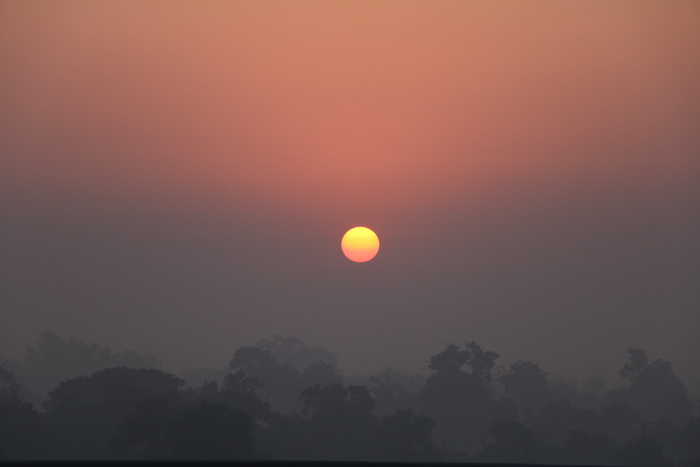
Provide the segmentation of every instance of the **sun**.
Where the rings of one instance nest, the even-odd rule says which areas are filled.
[[[345,256],[352,261],[357,262],[367,262],[375,257],[379,249],[379,241],[378,237],[371,229],[364,227],[354,227],[346,232],[341,241],[341,247]]]

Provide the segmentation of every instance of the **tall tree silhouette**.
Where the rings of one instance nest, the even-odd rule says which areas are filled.
[[[282,355],[286,360],[280,363],[272,350],[266,348],[246,346],[236,350],[229,364],[229,368],[234,372],[242,371],[256,378],[261,385],[258,392],[262,400],[267,403],[276,411],[287,414],[296,413],[302,409],[299,397],[304,388],[317,384],[341,383],[342,379],[335,366],[335,360],[329,352],[307,347],[297,338],[274,336],[277,338],[262,342],[269,347]],[[288,361],[302,361],[309,363],[301,372]],[[319,354],[319,358],[313,357]]]
[[[131,413],[136,404],[144,400],[164,398],[177,399],[179,388],[183,386],[183,381],[170,374],[155,369],[144,369],[138,370],[121,367],[98,371],[90,376],[81,376],[62,383],[48,395],[48,399],[44,404],[51,425],[57,438],[55,448],[57,457],[72,459],[109,458],[112,454],[112,438],[117,428],[127,414]]]
[[[299,372],[292,366],[288,364],[280,365],[276,358],[271,351],[259,347],[245,346],[237,349],[229,363],[229,367],[234,373],[242,371],[256,379],[261,385],[258,392],[262,400],[270,405],[274,410],[285,413],[290,413],[300,409],[298,397],[302,389]]]
[[[346,388],[339,384],[333,384],[322,386],[318,384],[304,390],[300,396],[303,403],[302,413],[309,418],[310,436],[317,444],[317,449],[311,455],[317,459],[352,460],[370,460],[373,456],[373,439],[376,434],[376,423],[371,413],[375,403],[367,389],[362,386],[351,385]]]
[[[425,415],[417,415],[411,410],[398,410],[393,414],[382,418],[379,425],[378,439],[381,450],[378,455],[383,460],[398,462],[434,461],[439,459],[436,448],[432,440],[432,432],[436,422]]]
[[[161,362],[153,355],[127,351],[119,353],[113,353],[110,348],[103,347],[95,343],[89,344],[72,337],[66,338],[48,331],[42,331],[37,344],[27,348],[25,358],[19,362],[13,362],[13,369],[19,378],[35,396],[34,402],[42,402],[48,391],[55,387],[62,381],[79,376],[85,376],[106,368],[125,366],[132,368],[160,368]]]
[[[436,420],[435,438],[438,446],[455,451],[461,451],[473,454],[481,448],[481,439],[488,426],[493,420],[493,408],[489,385],[492,369],[499,354],[485,351],[474,342],[470,342],[463,348],[450,344],[441,352],[431,357],[429,361],[430,374],[427,379],[420,398],[422,411]]]
[[[46,433],[41,415],[33,408],[31,404],[23,400],[20,394],[20,386],[13,372],[7,368],[0,366],[0,460],[24,460],[42,458],[47,455],[44,444],[42,440],[46,439]]]
[[[172,423],[172,444],[175,458],[187,460],[240,460],[251,459],[254,455],[253,423],[250,417],[243,412],[233,409],[226,405],[202,401],[199,405],[185,409]]]
[[[629,360],[620,371],[620,376],[630,384],[625,389],[619,392],[618,396],[635,408],[642,418],[646,421],[655,422],[664,417],[672,419],[677,424],[686,424],[692,415],[694,404],[688,396],[686,388],[677,376],[673,373],[670,362],[660,359],[650,362],[644,350],[631,348],[628,351]]]
[[[208,399],[222,402],[234,409],[240,410],[248,414],[255,420],[262,420],[268,417],[271,409],[269,404],[261,400],[259,396],[259,391],[263,386],[256,377],[249,374],[241,368],[226,375],[220,391],[216,391],[217,387],[210,386],[214,395]],[[206,390],[204,386],[199,391]]]
[[[303,371],[312,365],[323,362],[333,367],[337,366],[337,359],[335,355],[323,347],[315,346],[311,347],[307,345],[300,339],[294,336],[286,336],[274,335],[258,342],[255,346],[271,352],[280,364],[290,364],[299,371]]]
[[[539,366],[535,362],[519,360],[511,365],[509,369],[505,374],[501,375],[498,379],[502,387],[503,397],[511,400],[517,409],[520,422],[526,422],[532,420],[537,411],[547,402],[547,393],[548,389],[547,378],[547,373],[543,372]]]
[[[488,429],[491,441],[484,449],[479,457],[482,460],[489,462],[526,463],[536,462],[541,459],[541,444],[533,432],[520,422],[507,420],[493,422]]]
[[[414,409],[418,407],[420,393],[425,383],[425,376],[421,374],[397,371],[391,368],[388,368],[378,373],[371,375],[368,379],[368,388],[376,402],[376,413],[380,416],[393,414],[398,410]]]

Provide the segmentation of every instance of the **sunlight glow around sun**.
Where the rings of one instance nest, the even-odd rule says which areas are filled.
[[[352,261],[357,262],[367,262],[375,257],[379,249],[379,241],[378,237],[371,229],[364,227],[355,227],[346,232],[341,241],[341,247],[345,256]]]

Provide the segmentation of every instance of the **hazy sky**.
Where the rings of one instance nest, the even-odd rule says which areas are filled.
[[[18,359],[43,329],[115,348],[156,353],[168,369],[225,366],[236,348],[275,334],[291,334],[335,352],[346,372],[370,372],[388,366],[415,371],[447,343],[474,340],[510,361],[531,358],[551,373],[615,376],[630,346],[646,348],[651,356],[668,359],[686,382],[700,383],[700,87],[700,2],[300,1],[178,2],[0,1],[0,355]],[[362,265],[345,260],[339,246],[344,231],[359,224],[373,228],[383,245],[376,259]]]

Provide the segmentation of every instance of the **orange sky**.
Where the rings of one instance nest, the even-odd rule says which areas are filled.
[[[502,264],[516,263],[537,278],[563,277],[557,268],[593,261],[590,252],[603,245],[610,277],[625,277],[639,256],[650,278],[630,283],[630,291],[672,276],[655,291],[663,307],[684,309],[668,320],[687,321],[681,332],[700,332],[698,318],[687,324],[698,298],[691,286],[696,273],[700,160],[700,4],[696,2],[522,1],[292,1],[178,2],[0,1],[0,207],[11,222],[4,234],[5,279],[16,285],[3,306],[30,309],[34,299],[49,307],[58,292],[44,290],[31,271],[21,276],[11,265],[43,264],[36,250],[73,251],[28,231],[40,225],[52,232],[71,209],[77,212],[89,204],[119,228],[163,211],[191,222],[230,223],[211,232],[252,229],[228,248],[260,253],[238,272],[249,280],[270,270],[288,271],[278,258],[282,251],[308,281],[297,299],[311,310],[336,302],[310,299],[316,275],[330,281],[326,259],[301,260],[301,252],[313,256],[314,246],[298,243],[307,237],[336,249],[345,229],[357,225],[375,226],[382,242],[382,278],[395,296],[425,290],[424,302],[449,311],[430,320],[435,326],[426,342],[435,347],[454,337],[441,334],[468,324],[455,311],[470,294],[461,288],[465,275],[499,291],[475,298],[471,306],[505,311],[508,286],[493,285]],[[24,318],[7,314],[5,325],[9,349],[21,349],[37,328],[52,325],[59,333],[81,328],[43,314]],[[307,331],[290,321],[279,329],[351,354],[354,346],[329,331]],[[145,345],[146,340],[121,341],[97,324],[84,338]],[[417,322],[397,334],[410,343],[425,317],[417,309],[410,312]],[[611,325],[607,350],[624,348],[621,325]],[[483,339],[505,345],[495,323],[492,329],[482,320]],[[608,305],[629,307],[618,323],[629,319],[637,302],[617,297]],[[629,341],[653,339],[655,324],[648,322]],[[238,338],[269,334],[264,325],[252,324]],[[152,352],[175,355],[176,345],[165,338]],[[374,311],[392,301],[375,289],[376,301],[364,303]],[[554,310],[544,288],[531,306]],[[70,306],[88,308],[76,295],[60,294]],[[682,338],[659,348],[681,354]],[[335,325],[352,337],[352,326],[339,319]],[[112,244],[94,246],[108,258]],[[372,361],[371,344],[358,362]],[[600,275],[583,265],[575,273]],[[68,291],[81,281],[66,278]],[[53,213],[52,221],[36,220],[47,212]],[[618,271],[617,254],[628,263]],[[529,280],[513,274],[513,285]],[[77,249],[76,256],[89,258],[87,250]],[[99,298],[103,286],[90,289]],[[537,293],[525,286],[517,293]]]
[[[622,155],[617,138],[620,133],[661,133],[654,143],[663,146],[696,129],[690,124],[697,115],[699,66],[687,58],[699,52],[696,4],[554,2],[550,3],[396,2],[282,2],[164,3],[6,2],[3,29],[5,125],[12,144],[34,147],[30,153],[4,164],[13,183],[33,186],[69,186],[90,191],[145,191],[141,196],[158,197],[174,191],[186,198],[223,199],[250,197],[273,206],[324,203],[323,209],[355,210],[358,204],[408,210],[447,203],[454,197],[489,196],[514,184],[574,178],[603,170],[618,173],[682,169],[692,156],[675,154],[660,162],[655,153]]]

